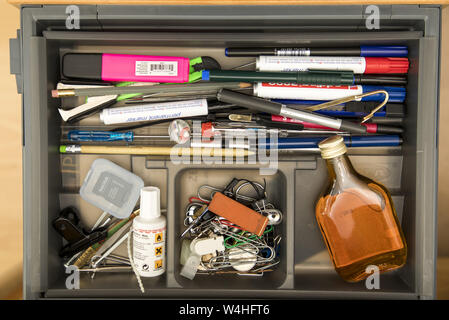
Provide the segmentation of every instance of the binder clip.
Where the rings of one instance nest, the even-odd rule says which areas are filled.
[[[375,91],[367,92],[365,93],[337,99],[327,102],[321,104],[315,105],[305,108],[305,110],[312,111],[316,111],[327,108],[333,107],[346,102],[355,101],[364,97],[373,95],[378,94],[384,94],[385,97],[383,102],[378,105],[367,115],[363,118],[361,122],[362,124],[372,118],[374,114],[378,111],[384,106],[386,105],[389,99],[389,95],[387,91],[383,90],[377,90]]]
[[[107,226],[101,227],[96,229],[91,232],[86,232],[81,225],[77,210],[73,207],[67,207],[61,211],[59,217],[53,221],[53,227],[68,243],[59,251],[59,255],[62,257],[70,256],[77,253],[106,238],[108,233]]]

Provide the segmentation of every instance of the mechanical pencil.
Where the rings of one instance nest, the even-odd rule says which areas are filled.
[[[359,124],[340,119],[337,119],[306,111],[302,111],[289,108],[282,104],[267,100],[243,94],[228,90],[222,89],[217,93],[217,99],[222,102],[232,103],[255,111],[288,117],[325,126],[334,129],[356,133],[366,133],[366,127]]]

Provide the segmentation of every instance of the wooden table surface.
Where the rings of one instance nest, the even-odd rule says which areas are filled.
[[[4,1],[0,1],[0,20],[2,24],[0,31],[0,57],[2,62],[0,66],[0,94],[2,101],[0,108],[0,132],[2,136],[2,154],[0,161],[0,298],[20,298],[22,263],[22,200],[21,107],[21,97],[17,94],[15,79],[9,72],[9,38],[16,38],[16,29],[20,28],[20,21],[19,10]],[[439,155],[439,215],[438,219],[439,241],[439,254],[437,276],[437,297],[441,299],[449,299],[449,231],[449,166],[449,144],[440,142]],[[449,136],[449,106],[449,7],[444,7],[443,12],[440,97],[440,141]],[[313,4],[345,4],[364,3],[368,4],[417,3],[449,3],[449,1],[318,1]],[[145,0],[135,1],[123,1],[119,3],[148,4],[205,4],[206,1],[151,1]],[[31,3],[81,3],[90,3],[94,1],[59,1],[9,0],[10,4]],[[311,1],[282,1],[286,4],[312,4]],[[207,2],[217,4],[235,4],[238,2],[228,0]],[[98,4],[107,4],[118,3],[118,1],[103,0],[94,2]],[[275,1],[257,1],[257,4],[279,3]],[[256,1],[243,1],[238,4],[256,4]]]
[[[8,0],[9,3],[14,5],[29,4],[86,4],[109,5],[353,5],[362,4],[367,5],[376,4],[381,5],[404,4],[449,4],[449,0],[395,0],[391,1],[387,0],[340,0],[336,1],[332,0],[258,0],[95,0],[97,1],[89,0]]]

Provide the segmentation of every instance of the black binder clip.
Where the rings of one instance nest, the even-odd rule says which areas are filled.
[[[106,238],[108,233],[107,226],[98,228],[91,232],[87,232],[82,228],[77,210],[73,207],[67,207],[61,211],[60,216],[53,221],[53,228],[69,243],[60,250],[59,255],[62,257],[67,257],[75,254]]]

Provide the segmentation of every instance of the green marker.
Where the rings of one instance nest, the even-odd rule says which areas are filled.
[[[293,83],[313,85],[350,85],[354,84],[354,75],[352,71],[326,71],[318,70],[303,72],[265,72],[253,71],[231,70],[204,70],[202,73],[202,80],[224,82],[228,81],[233,82],[263,82],[286,83]]]

